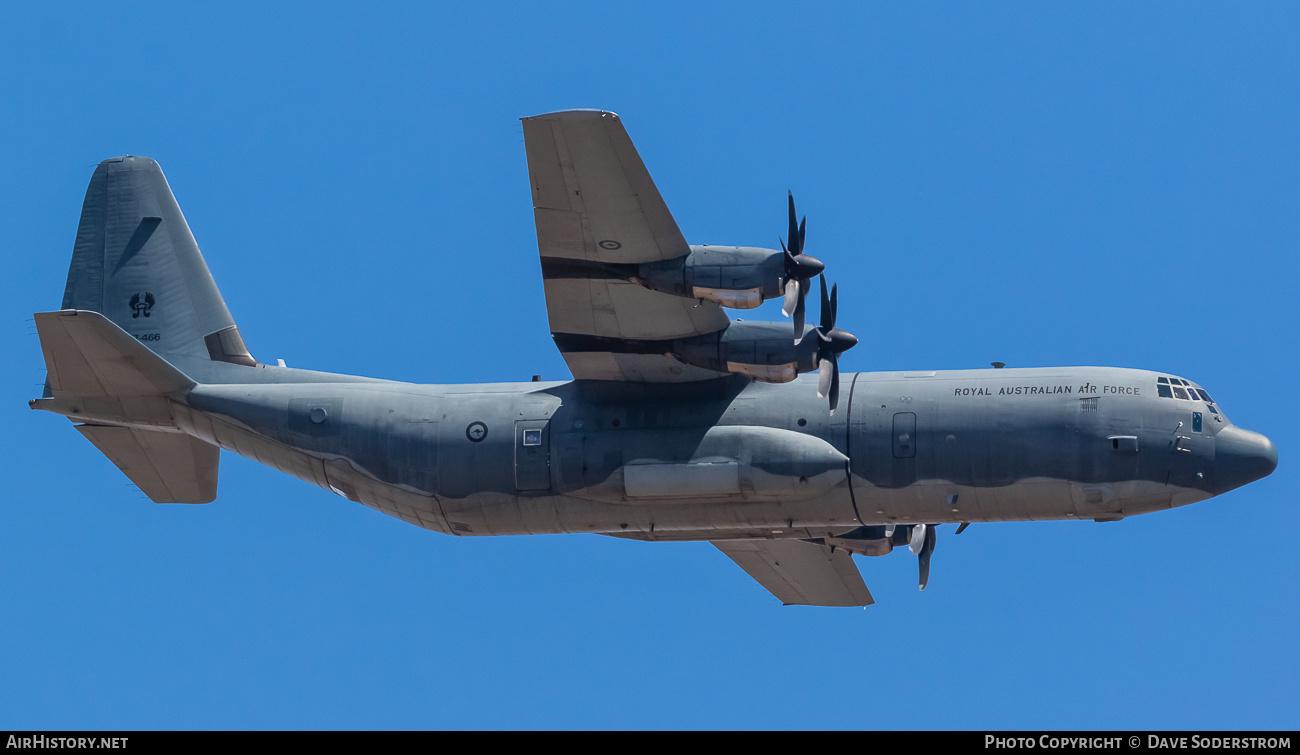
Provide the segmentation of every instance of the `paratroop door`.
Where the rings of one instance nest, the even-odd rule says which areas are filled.
[[[549,420],[518,420],[515,424],[515,465],[516,487],[519,492],[543,492],[551,490],[549,431]]]

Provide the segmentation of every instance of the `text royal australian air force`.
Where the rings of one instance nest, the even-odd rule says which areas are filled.
[[[1031,383],[996,386],[966,386],[954,387],[952,395],[959,397],[980,396],[1041,396],[1065,394],[1077,394],[1083,397],[1103,395],[1121,395],[1142,396],[1141,386],[1116,384],[1108,385],[1099,385],[1088,382],[1083,384],[1065,383],[1044,384],[1040,383]]]

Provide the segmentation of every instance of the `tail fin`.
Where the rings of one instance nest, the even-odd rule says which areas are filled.
[[[164,359],[179,365],[195,358],[256,366],[222,298],[158,163],[147,157],[127,156],[105,160],[96,168],[86,194],[61,309],[99,312]]]

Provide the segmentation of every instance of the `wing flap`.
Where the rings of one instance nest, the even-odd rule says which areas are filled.
[[[657,292],[623,281],[588,278],[552,278],[544,280],[550,328],[553,333],[583,334],[611,338],[662,340],[687,337],[721,330],[729,324],[726,316],[715,304],[707,309],[694,300]]]
[[[710,541],[785,605],[866,606],[874,601],[849,553],[798,540],[718,540]]]
[[[723,377],[727,374],[684,364],[668,356],[649,354],[622,354],[606,352],[561,352],[573,375],[578,379],[642,383],[677,383],[696,382]]]

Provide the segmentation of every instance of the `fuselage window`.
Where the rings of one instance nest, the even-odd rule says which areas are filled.
[[[1158,377],[1157,382],[1159,384],[1166,384],[1169,382],[1168,378],[1164,377]]]
[[[1158,384],[1157,387],[1158,395],[1161,397],[1172,397],[1172,392],[1170,386],[1167,384]]]
[[[1203,423],[1202,418],[1202,412],[1193,412],[1192,428],[1194,432],[1202,432]]]

